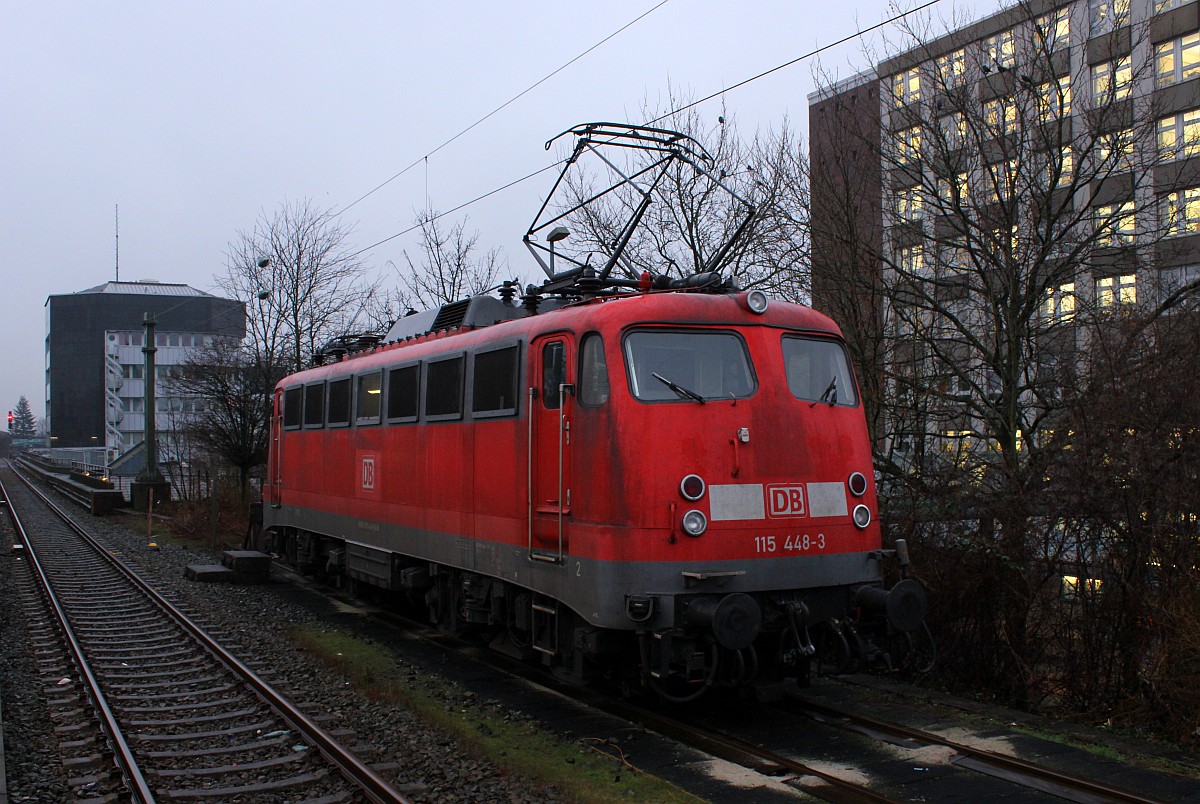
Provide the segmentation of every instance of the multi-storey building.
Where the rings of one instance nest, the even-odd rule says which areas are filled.
[[[880,450],[906,449],[914,431],[960,445],[974,431],[1001,432],[1017,450],[1053,400],[1048,381],[1070,382],[1068,366],[1093,339],[1108,315],[1162,303],[1200,277],[1200,3],[1175,0],[1032,0],[957,30],[914,38],[914,46],[867,71],[810,95],[814,303],[842,321],[859,366]],[[922,411],[922,421],[902,421],[897,398]],[[957,418],[954,405],[971,401],[975,412]],[[995,419],[978,428],[980,412]],[[1011,343],[1008,355],[993,346]]]
[[[107,447],[111,458],[143,441],[146,413],[144,403],[144,316],[150,312],[156,319],[156,431],[168,435],[185,414],[194,412],[203,401],[171,395],[169,382],[164,381],[173,368],[184,363],[192,349],[216,338],[242,339],[245,333],[245,311],[239,301],[217,297],[185,285],[143,280],[135,282],[110,282],[76,293],[49,296],[47,301],[46,368],[46,408],[48,425],[54,447]],[[169,448],[170,439],[162,438],[159,446]]]

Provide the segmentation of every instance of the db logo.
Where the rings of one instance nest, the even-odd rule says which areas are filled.
[[[767,486],[768,515],[773,517],[806,516],[804,490],[803,485],[790,485],[788,486]]]
[[[363,456],[361,463],[361,489],[369,491],[374,490],[376,486],[376,465],[374,456]]]

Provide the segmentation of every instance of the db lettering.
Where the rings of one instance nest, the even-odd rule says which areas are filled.
[[[806,512],[803,486],[798,485],[794,486],[769,486],[767,490],[768,498],[768,514],[773,517],[804,516]]]
[[[363,457],[361,465],[361,487],[365,490],[375,490],[375,461],[373,457]]]

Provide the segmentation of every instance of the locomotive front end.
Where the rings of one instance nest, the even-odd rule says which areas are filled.
[[[841,671],[860,664],[897,664],[896,635],[906,644],[923,626],[926,603],[923,587],[907,576],[908,559],[902,543],[895,549],[882,549],[869,441],[857,389],[843,343],[832,323],[809,308],[743,295],[650,300],[655,313],[622,328],[619,347],[629,395],[615,415],[625,483],[615,497],[626,505],[634,527],[621,555],[627,563],[625,617],[640,635],[644,679],[666,697],[686,699],[718,685],[741,686],[793,676],[805,680],[814,661]],[[889,590],[881,583],[893,560],[906,577]]]

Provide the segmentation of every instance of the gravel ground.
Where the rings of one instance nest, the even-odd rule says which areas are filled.
[[[560,799],[554,788],[543,788],[510,776],[492,763],[469,755],[447,735],[432,730],[408,712],[391,704],[373,701],[348,688],[346,681],[280,636],[291,626],[320,624],[313,613],[285,603],[270,587],[193,583],[184,579],[186,565],[219,563],[219,557],[172,545],[147,551],[145,532],[123,526],[139,521],[122,515],[107,519],[88,519],[86,525],[109,541],[117,556],[145,571],[173,599],[191,609],[202,627],[222,635],[222,642],[240,644],[233,652],[243,661],[271,669],[265,679],[295,701],[318,706],[326,730],[350,729],[354,736],[338,737],[348,745],[368,744],[380,750],[368,761],[385,762],[395,769],[384,772],[405,795],[415,801],[460,802],[540,802]],[[4,548],[0,552],[0,674],[9,792],[12,802],[59,802],[71,800],[33,663],[11,579],[16,560],[5,554],[13,536],[5,516]]]

